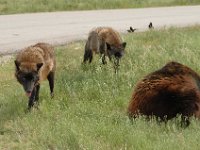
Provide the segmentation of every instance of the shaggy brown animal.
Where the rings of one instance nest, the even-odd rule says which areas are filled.
[[[40,84],[42,80],[48,79],[51,93],[52,98],[53,97],[54,83],[54,78],[56,65],[54,53],[54,48],[50,45],[46,43],[38,43],[38,44],[28,47],[22,50],[18,53],[16,57],[15,64],[16,69],[15,74],[16,78],[18,81],[23,87],[26,93],[29,98],[28,108],[30,109],[34,104],[34,102],[37,102],[39,98],[39,94]]]
[[[194,116],[200,119],[200,76],[194,71],[188,67],[176,62],[170,62],[160,69],[148,75],[141,81],[137,85],[132,96],[132,98],[129,105],[128,110],[129,117],[137,117],[139,114],[148,116],[149,117],[154,115],[164,121],[168,120],[175,117],[179,114],[183,115],[182,116],[182,121],[188,125],[189,125],[189,117]]]
[[[114,61],[115,66],[118,67],[119,63],[119,59],[124,55],[124,51],[126,46],[126,42],[122,42],[122,40],[118,32],[113,29],[109,27],[99,27],[94,29],[89,33],[88,39],[85,46],[84,61],[83,60],[84,64],[88,59],[91,64],[91,62],[93,57],[93,53],[100,54],[100,56],[103,55],[102,58],[102,63],[105,64],[106,64],[106,58],[104,57],[108,56],[110,61],[112,60],[112,56],[114,56],[115,60]]]
[[[100,54],[100,56],[104,54],[106,50],[106,44],[104,40],[100,37],[96,31],[91,31],[88,36],[88,39],[85,46],[84,60],[83,61],[85,64],[89,59],[89,63],[91,63],[93,58],[93,53],[98,54]]]

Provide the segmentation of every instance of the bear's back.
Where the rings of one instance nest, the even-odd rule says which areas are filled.
[[[187,116],[196,115],[198,111],[200,102],[200,87],[199,89],[200,78],[198,74],[188,67],[176,62],[170,62],[162,68],[148,75],[141,81],[137,85],[132,96],[132,98],[129,105],[128,112],[130,116],[141,114],[149,116],[154,115],[161,118],[167,117],[165,118],[169,119],[174,117],[178,114],[182,114]]]

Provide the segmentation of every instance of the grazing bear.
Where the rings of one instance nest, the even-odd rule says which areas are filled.
[[[179,114],[182,116],[182,121],[185,125],[189,125],[189,117],[194,116],[200,119],[200,76],[194,71],[188,67],[176,62],[170,62],[160,69],[148,75],[141,81],[137,84],[132,96],[132,98],[129,105],[128,110],[129,117],[136,118],[139,114],[144,115],[149,117],[154,116],[164,121],[168,120],[175,117]]]
[[[38,44],[28,47],[22,50],[18,53],[16,57],[15,64],[16,69],[15,74],[16,78],[21,85],[22,85],[28,97],[29,97],[28,108],[29,110],[39,99],[39,95],[40,83],[47,78],[49,82],[51,97],[53,97],[54,93],[54,78],[56,65],[54,53],[54,48],[50,45],[46,43],[38,43]]]
[[[91,62],[93,57],[93,52],[102,55],[102,63],[105,64],[106,64],[106,60],[105,56],[109,56],[108,57],[111,62],[113,56],[115,58],[114,63],[115,67],[117,68],[119,65],[119,59],[124,55],[124,51],[126,46],[126,42],[122,42],[122,40],[118,32],[113,29],[109,27],[98,27],[94,29],[89,33],[88,39],[86,43],[85,49],[84,60],[84,64],[88,59],[90,63]]]

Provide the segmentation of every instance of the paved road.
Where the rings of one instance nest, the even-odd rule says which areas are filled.
[[[185,26],[197,24],[200,24],[200,6],[187,6],[185,7],[173,7],[155,8],[133,9],[108,10],[86,11],[63,12],[43,13],[28,14],[6,15],[0,15],[0,54],[12,53],[22,48],[37,42],[48,42],[55,45],[63,44],[71,41],[78,40],[86,38],[89,30],[94,27],[101,26],[111,26],[121,32],[125,32],[129,26],[140,29],[137,31],[141,31],[146,29],[150,21],[153,22],[154,27],[157,28],[165,26],[167,27],[172,26]]]

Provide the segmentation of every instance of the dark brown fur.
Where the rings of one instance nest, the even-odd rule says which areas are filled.
[[[125,49],[126,45],[126,42],[123,42],[120,35],[117,31],[110,27],[99,27],[94,30],[95,31],[96,31],[101,39],[106,42],[107,48],[106,46],[105,56],[108,56],[111,61],[111,57],[113,56],[121,58],[124,54]]]
[[[83,61],[85,64],[88,60],[90,64],[91,63],[93,58],[93,53],[98,54],[100,54],[100,56],[105,53],[106,48],[106,44],[104,40],[100,37],[96,31],[91,31],[88,36],[88,39],[85,46],[84,60]]]
[[[188,67],[176,62],[170,62],[160,69],[150,74],[137,84],[131,99],[128,109],[128,113],[130,117],[137,117],[139,114],[149,116],[155,116],[163,120],[168,120],[175,117],[181,113],[183,121],[187,120],[187,124],[189,123],[187,118],[188,118],[194,115],[195,117],[200,118],[200,76],[194,71]]]
[[[93,57],[93,53],[99,54],[102,55],[102,63],[105,64],[106,64],[106,58],[104,57],[108,56],[109,60],[112,60],[113,55],[116,60],[114,60],[115,67],[119,65],[119,59],[124,55],[124,51],[127,43],[123,42],[118,32],[113,29],[109,27],[99,27],[94,29],[89,33],[88,39],[86,43],[85,49],[84,60],[84,64],[88,59],[90,63],[91,62]]]
[[[52,98],[53,96],[54,84],[54,80],[56,65],[54,53],[54,48],[50,45],[46,43],[38,43],[38,44],[28,47],[22,50],[17,54],[15,62],[16,69],[15,74],[16,78],[18,81],[23,87],[25,91],[29,97],[29,102],[28,107],[30,108],[33,106],[34,102],[38,101],[39,97],[39,93],[40,85],[41,81],[48,79]]]

